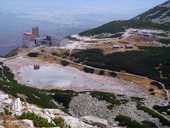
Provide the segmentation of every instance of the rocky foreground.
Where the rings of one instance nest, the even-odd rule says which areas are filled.
[[[16,116],[20,116],[24,113],[33,113],[38,116],[43,118],[49,122],[50,122],[55,118],[62,118],[64,122],[64,127],[62,128],[96,128],[100,127],[105,128],[112,128],[108,123],[106,120],[98,118],[99,117],[89,116],[85,116],[80,118],[76,118],[67,114],[64,112],[58,109],[49,109],[41,108],[31,104],[29,104],[26,102],[21,102],[19,98],[15,98],[0,91],[0,109],[1,113],[0,118],[0,128],[5,128],[5,127],[9,128],[13,127],[11,128],[33,128],[37,126],[34,126],[34,120],[24,119],[20,119],[16,118]]]

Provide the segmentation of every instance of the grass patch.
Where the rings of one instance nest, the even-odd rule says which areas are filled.
[[[52,55],[65,58],[70,55],[69,51],[65,50],[56,50],[51,53]]]
[[[50,91],[56,94],[53,95],[54,100],[61,104],[67,109],[69,108],[69,104],[71,101],[73,97],[78,95],[78,93],[71,91],[67,91],[55,90]]]
[[[160,106],[157,105],[153,106],[154,109],[161,113],[166,112],[168,116],[169,114],[170,116],[170,110],[169,112],[170,108],[170,105],[166,106]]]
[[[55,127],[56,125],[54,123],[50,122],[48,122],[48,120],[37,115],[33,113],[27,112],[29,113],[24,113],[20,116],[17,117],[17,119],[28,119],[33,121],[34,125],[34,126],[39,127]]]
[[[54,118],[53,121],[56,125],[57,126],[61,128],[72,128],[64,123],[64,119],[61,117],[57,117],[59,118]]]
[[[116,99],[116,96],[114,94],[102,92],[91,92],[91,94],[90,92],[91,96],[97,98],[98,100],[102,100],[107,102],[108,103],[110,104],[106,107],[109,109],[112,109],[116,106],[123,104],[125,104],[129,101],[127,100],[120,100]]]
[[[170,39],[166,39],[162,38],[157,41],[161,42],[162,44],[166,44],[166,45],[170,44]]]
[[[141,105],[137,105],[137,109],[142,110],[146,113],[147,113],[153,117],[156,118],[158,118],[163,125],[166,126],[170,126],[170,121],[165,118],[161,115],[149,108],[145,106]]]
[[[134,74],[148,77],[157,81],[159,81],[166,85],[167,89],[169,84],[170,86],[170,48],[150,47],[142,47],[140,49],[142,50],[138,51],[133,51],[113,53],[105,55],[102,50],[98,49],[90,49],[78,51],[73,53],[72,57],[79,60],[84,64],[94,67],[102,69],[108,69],[114,71],[126,71],[126,72]],[[161,64],[161,69],[163,76],[167,78],[168,79],[164,79],[160,78],[160,74],[158,70],[154,68],[157,67]]]
[[[104,75],[105,71],[104,73],[104,70],[100,70],[99,73],[99,75]]]
[[[147,121],[143,121],[142,123],[136,122],[138,121],[133,120],[130,118],[126,116],[120,115],[119,115],[114,119],[117,121],[119,121],[119,124],[117,125],[125,127],[126,126],[128,128],[157,128],[157,127],[154,123]]]

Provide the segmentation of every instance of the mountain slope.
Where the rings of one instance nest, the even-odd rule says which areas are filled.
[[[117,21],[113,21],[109,23],[105,24],[101,26],[100,27],[85,31],[79,34],[82,35],[87,36],[104,33],[116,33],[124,31],[127,28],[133,27],[134,28],[146,28],[159,29],[169,31],[170,29],[170,1],[168,1],[158,6],[153,8],[142,14],[134,18],[129,20]]]
[[[164,3],[151,9],[146,12],[145,12],[142,14],[134,18],[135,19],[143,21],[149,21],[149,22],[162,24],[170,22],[170,1],[168,1]]]

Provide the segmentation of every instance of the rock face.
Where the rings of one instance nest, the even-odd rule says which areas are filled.
[[[26,120],[16,120],[11,122],[12,125],[14,126],[18,126],[20,128],[34,128],[33,121],[31,120],[24,119]]]
[[[83,116],[93,115],[93,116],[106,119],[110,120],[110,122],[113,122],[113,119],[108,119],[111,118],[110,111],[108,111],[107,107],[107,103],[102,101],[99,101],[95,98],[93,98],[89,95],[91,94],[82,94],[78,96],[73,98],[69,106],[70,108],[70,113],[74,116],[78,117],[79,118]]]
[[[63,116],[64,119],[66,124],[70,126],[72,128],[97,128],[95,127],[94,127],[91,125],[85,123],[77,118],[76,118],[69,116]]]
[[[145,120],[151,121],[152,122],[161,127],[162,126],[160,122],[157,118],[154,118],[143,111],[142,110],[138,110],[136,106],[136,103],[132,101],[127,97],[125,97],[129,102],[125,104],[123,104],[116,106],[112,109],[108,109],[107,107],[108,103],[104,101],[99,100],[95,98],[91,97],[91,95],[87,93],[83,94],[79,94],[81,95],[74,97],[70,103],[69,108],[70,106],[70,114],[71,114],[76,117],[80,118],[85,116],[89,117],[89,115],[91,115],[108,121],[109,124],[114,127],[118,126],[118,122],[114,120],[118,115],[125,115],[129,117],[133,120],[136,120],[137,122],[141,122]],[[143,102],[149,106],[153,107],[151,106],[155,103],[154,102],[160,105],[162,102],[157,99],[159,98],[155,98],[155,99],[151,96],[150,95],[147,99],[147,103],[146,101]],[[81,120],[84,121],[86,123],[90,124],[92,123],[87,121]],[[98,121],[103,123],[105,121]],[[122,97],[120,98],[119,96],[120,100]],[[97,118],[93,119],[95,120]],[[96,122],[95,121],[91,121],[94,122]],[[90,119],[92,120],[92,118]]]
[[[109,126],[107,120],[101,119],[97,117],[91,116],[86,116],[82,117],[79,119],[88,124],[102,128],[109,128]]]

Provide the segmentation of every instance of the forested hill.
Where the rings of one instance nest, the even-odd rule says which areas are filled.
[[[113,22],[108,23],[96,28],[85,31],[79,34],[82,35],[87,36],[99,34],[104,33],[116,33],[124,31],[127,28],[133,27],[134,28],[146,28],[157,29],[169,31],[170,29],[170,1],[168,1],[164,3],[149,10],[141,14],[136,17],[129,20],[115,21],[111,21]]]

